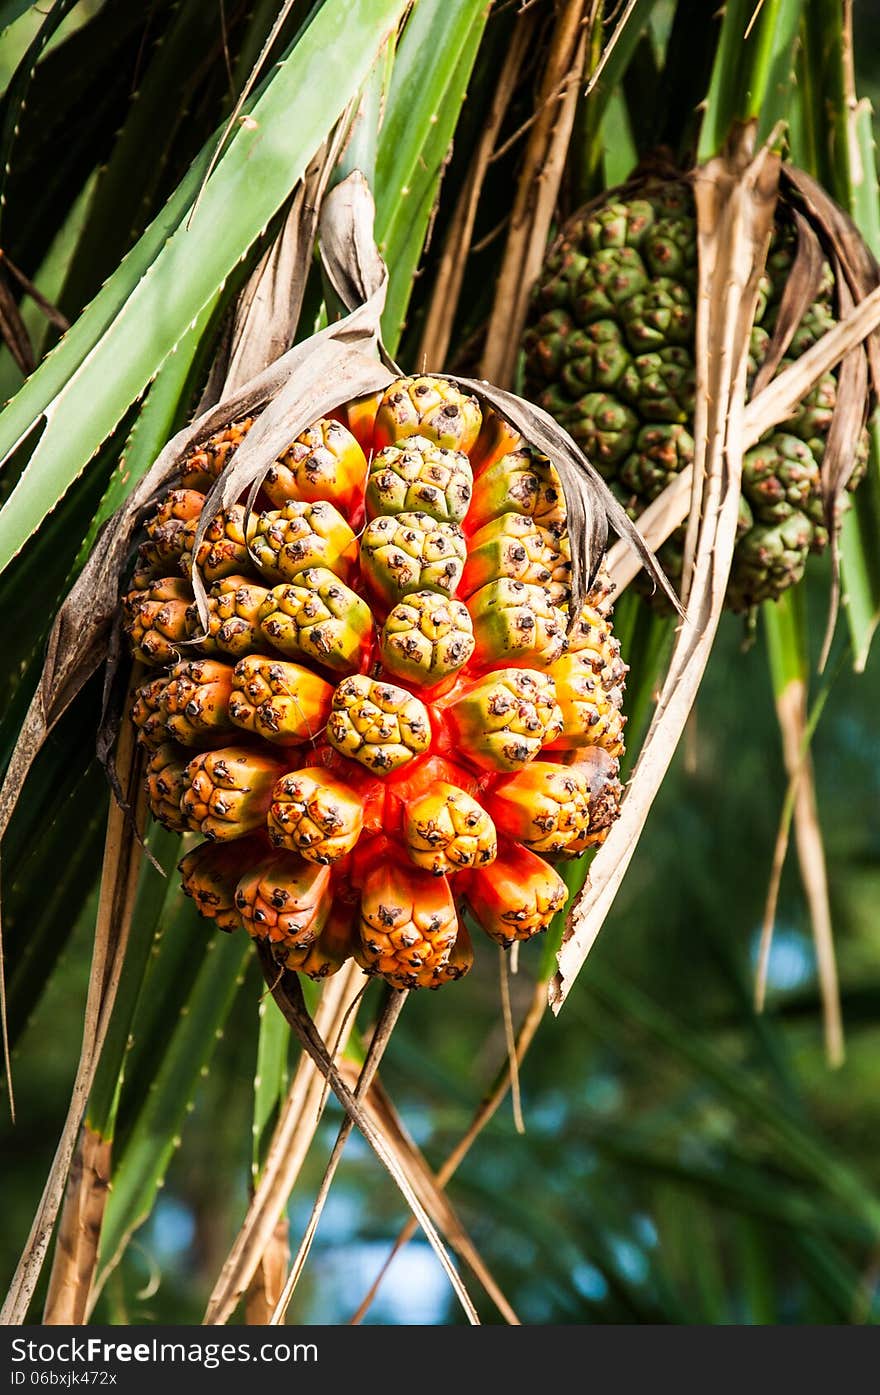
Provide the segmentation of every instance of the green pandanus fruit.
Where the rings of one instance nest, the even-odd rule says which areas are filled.
[[[692,186],[688,179],[648,174],[574,214],[550,248],[535,286],[524,343],[526,391],[572,434],[635,518],[694,460],[697,251],[697,228]],[[739,611],[778,597],[802,576],[809,553],[826,546],[827,532],[820,470],[836,401],[839,371],[827,373],[790,418],[745,455],[743,470],[743,510],[727,595],[728,606]],[[785,370],[833,326],[852,291],[842,266],[836,277],[826,256],[833,242],[818,210],[805,207],[784,180],[750,342],[749,385]],[[808,250],[818,263],[812,301],[774,347],[773,341],[783,297],[799,252]],[[843,474],[855,486],[867,437],[855,430],[844,447]],[[658,554],[669,576],[680,575],[684,533],[681,527]]]

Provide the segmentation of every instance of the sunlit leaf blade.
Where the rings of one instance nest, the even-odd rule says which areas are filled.
[[[203,194],[197,216],[188,227],[186,220],[199,176],[195,168],[166,209],[56,351],[34,375],[0,420],[0,450],[12,448],[45,412],[49,423],[27,468],[0,516],[0,570],[6,566],[48,510],[57,502],[221,286],[283,202],[369,72],[376,52],[405,8],[405,0],[332,0],[321,8],[286,60],[275,68],[219,162]],[[323,76],[313,101],[303,102],[300,96],[317,63]],[[293,109],[298,114],[295,123],[286,118]]]
[[[120,460],[96,511],[82,545],[75,567],[76,572],[87,560],[100,528],[124,500],[131,488],[149,469],[163,446],[179,427],[185,417],[191,391],[205,353],[204,335],[215,311],[215,298],[203,310],[195,323],[185,334],[172,355],[163,363],[151,385],[120,456]]]
[[[730,0],[724,7],[722,24],[700,137],[699,159],[709,159],[723,148],[734,122],[757,118],[760,139],[766,139],[778,121],[785,116],[788,94],[794,82],[793,55],[804,0]]]
[[[420,0],[407,24],[396,53],[378,151],[376,183],[376,240],[384,256],[392,246],[397,252],[391,263],[391,280],[383,320],[384,337],[392,353],[396,347],[442,172],[489,10],[481,0]],[[431,52],[431,65],[425,65],[424,55]]]
[[[260,1023],[254,1089],[252,1172],[257,1177],[265,1150],[268,1133],[283,1102],[288,1078],[288,1056],[290,1040],[290,1028],[271,996],[265,996],[259,1006]]]
[[[136,99],[132,101],[107,161],[99,174],[82,235],[64,282],[60,300],[71,315],[79,312],[100,289],[108,270],[115,269],[162,203],[170,173],[173,178],[186,151],[197,151],[203,140],[211,134],[211,120],[216,108],[207,99],[205,89],[211,90],[209,74],[220,74],[222,30],[216,8],[196,4],[173,7],[161,32],[161,44],[149,43],[154,30],[147,25]],[[130,178],[140,152],[149,145],[157,154],[137,180]],[[176,101],[167,100],[170,90],[176,93]],[[225,94],[226,82],[220,82],[220,91]]]
[[[0,34],[28,10],[35,7],[36,0],[5,0],[0,9]]]

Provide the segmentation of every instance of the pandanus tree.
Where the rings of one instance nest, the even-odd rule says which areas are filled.
[[[113,1311],[107,1288],[151,1212],[220,1035],[256,1018],[251,1191],[205,1305],[205,1322],[283,1320],[298,1283],[349,1133],[357,1126],[413,1212],[399,1243],[422,1227],[467,1315],[519,1320],[447,1195],[447,1183],[511,1089],[519,1118],[519,1068],[540,1026],[548,1042],[581,993],[675,1048],[664,1013],[589,960],[686,726],[726,608],[767,641],[789,784],[777,838],[756,991],[762,1000],[782,864],[792,822],[816,939],[828,1057],[840,1062],[843,1032],[809,746],[830,681],[809,708],[811,628],[802,596],[813,553],[831,556],[821,667],[865,666],[877,617],[880,460],[872,416],[880,374],[880,214],[868,109],[855,97],[852,6],[844,0],[731,0],[722,13],[700,3],[407,0],[132,5],[57,0],[47,13],[12,3],[0,15],[9,76],[3,101],[3,506],[0,512],[0,584],[5,590],[3,1029],[9,1111],[14,1110],[14,1046],[63,967],[65,942],[78,921],[93,930],[81,1052],[59,1144],[6,1298],[5,1320],[81,1321]],[[453,1027],[465,1001],[486,1002],[486,935],[500,946],[505,1059],[463,1138],[435,1171],[413,1142],[382,1083],[415,1001]],[[842,1177],[850,1245],[876,1245],[878,1219],[868,1183],[761,1089],[756,1107],[779,1162],[818,1211]],[[292,1261],[287,1211],[304,1166],[320,1158],[328,1091],[342,1105],[342,1123]],[[833,1238],[798,1263],[832,1312],[860,1300]],[[724,1098],[749,1101],[749,1076],[710,1056],[701,1064]],[[211,1159],[218,1195],[241,1162],[241,1137]],[[774,1221],[797,1233],[801,1191]],[[450,1254],[469,1268],[484,1295],[476,1302]],[[762,1191],[757,1163],[742,1192]]]

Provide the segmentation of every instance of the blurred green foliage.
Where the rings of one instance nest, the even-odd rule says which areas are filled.
[[[793,860],[785,873],[771,970],[772,998],[766,1018],[754,1018],[751,999],[755,947],[784,783],[766,665],[760,649],[743,650],[741,625],[726,619],[688,737],[654,810],[620,897],[579,983],[559,1019],[546,1018],[521,1073],[527,1134],[517,1137],[506,1103],[451,1183],[451,1199],[521,1318],[531,1322],[841,1322],[874,1318],[880,1309],[877,1280],[880,1099],[880,732],[880,657],[860,679],[845,673],[825,713],[815,746],[819,800],[826,836],[849,1054],[842,1070],[830,1073],[824,1062],[809,926]],[[157,1208],[108,1284],[95,1316],[100,1320],[196,1321],[246,1205],[260,980],[251,970],[203,1084]],[[417,1140],[437,1166],[464,1128],[504,1053],[495,954],[483,944],[475,972],[452,990],[411,997],[383,1067],[384,1080]],[[86,979],[90,921],[85,914],[15,1055],[19,1124],[3,1132],[5,1203],[0,1216],[0,1271],[11,1272],[51,1158],[73,1072]],[[290,1320],[347,1321],[405,1219],[398,1192],[357,1138],[347,1153]],[[394,1264],[370,1317],[385,1322],[459,1320],[435,1257],[418,1239]],[[303,1227],[339,1117],[332,1105],[290,1207],[294,1238]],[[524,1011],[540,947],[525,950],[513,1002]],[[818,566],[811,603],[812,629],[821,635],[825,581]],[[480,1297],[484,1320],[498,1318]]]

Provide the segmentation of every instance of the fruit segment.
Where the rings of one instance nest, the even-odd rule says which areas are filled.
[[[623,731],[626,720],[621,711],[622,691],[618,685],[606,685],[595,671],[595,661],[588,651],[565,654],[547,670],[554,682],[563,724],[562,732],[547,744],[549,749],[562,750],[593,745],[604,747],[612,756],[619,757],[623,750]]]
[[[265,856],[265,847],[259,838],[243,838],[232,843],[203,843],[183,857],[178,865],[184,893],[193,899],[202,915],[214,921],[220,929],[229,932],[242,928],[242,919],[235,905],[237,884],[248,868]]]
[[[561,540],[526,516],[516,512],[508,512],[490,521],[472,535],[467,563],[464,569],[460,590],[462,597],[468,597],[500,576],[539,586],[554,605],[567,604],[570,594],[570,561],[565,540]]]
[[[277,761],[245,747],[228,747],[196,756],[186,766],[181,807],[189,828],[214,841],[231,840],[264,825],[274,786],[283,772],[283,766]]]
[[[473,476],[467,456],[459,451],[445,448],[418,436],[413,436],[400,446],[389,446],[374,456],[370,465],[365,500],[368,518],[380,515],[421,512],[441,521],[460,523],[467,513],[472,494]]]
[[[497,850],[497,836],[492,820],[486,810],[469,794],[457,787],[444,782],[436,782],[422,795],[411,801],[406,810],[404,834],[408,856],[414,864],[437,877],[469,868],[486,865],[494,860]]]
[[[318,767],[311,767],[285,775],[275,786],[268,815],[268,835],[273,846],[297,852],[308,860],[321,864],[333,864],[352,851],[359,839],[363,825],[363,804],[351,788]]]
[[[565,530],[566,517],[563,491],[557,472],[546,458],[529,448],[524,447],[504,456],[488,467],[475,480],[473,501],[467,516],[468,527],[473,531],[509,512],[516,512],[530,518],[557,537],[561,537]]]
[[[263,513],[256,519],[250,543],[250,551],[261,573],[270,580],[291,580],[308,568],[317,567],[327,568],[343,580],[349,580],[357,558],[357,545],[354,533],[333,505],[325,501],[307,502],[292,500],[279,509]]]
[[[220,744],[233,730],[229,710],[233,673],[230,665],[207,659],[200,659],[179,664],[173,669],[159,699],[159,704],[169,736],[187,746],[199,747],[208,744]]]
[[[474,960],[474,952],[470,936],[464,923],[460,921],[457,937],[446,961],[438,966],[429,967],[417,972],[415,986],[436,989],[448,983],[457,981],[471,970]]]
[[[568,850],[577,839],[585,837],[589,826],[589,792],[585,780],[575,767],[567,767],[544,761],[534,761],[521,771],[499,782],[489,796],[489,808],[498,829],[535,852],[548,855],[557,855]]]
[[[184,525],[186,533],[185,542],[180,558],[180,569],[184,576],[189,576],[195,563],[206,584],[215,582],[225,577],[240,573],[249,563],[248,537],[252,536],[255,525],[254,517],[247,519],[244,505],[234,503],[229,510],[218,512],[209,524],[202,542],[194,552],[198,519],[193,519]]]
[[[372,638],[372,616],[367,604],[326,568],[314,567],[300,573],[295,583],[274,587],[268,595],[259,612],[261,631],[273,647],[286,654],[311,659],[326,667],[344,671],[358,668]]]
[[[541,587],[502,577],[482,587],[471,596],[467,603],[473,622],[476,664],[483,669],[530,663],[543,667],[548,666],[562,653],[565,646],[565,616],[552,602]]]
[[[268,595],[268,589],[255,583],[244,576],[233,574],[212,585],[207,598],[208,619],[205,631],[195,603],[189,606],[186,613],[187,632],[191,638],[198,640],[197,648],[206,654],[219,653],[241,658],[261,648],[268,647],[259,625],[260,610]]]
[[[426,513],[405,512],[397,515],[381,514],[367,524],[360,542],[360,565],[362,573],[377,597],[390,606],[413,590],[432,589],[451,595],[458,588],[467,554],[465,539],[458,525],[436,520]]]
[[[360,945],[355,957],[370,972],[379,973],[395,987],[402,989],[418,986],[419,976],[439,969],[448,961],[458,933],[458,921],[451,891],[447,880],[413,868],[385,863],[372,868],[367,874],[362,891],[360,917]]]
[[[184,460],[182,468],[182,482],[185,487],[207,492],[211,487],[253,424],[254,417],[247,417],[214,434],[202,445],[194,449]]]
[[[244,874],[238,883],[235,896],[235,905],[247,932],[253,938],[268,941],[285,949],[298,950],[306,948],[315,941],[328,917],[331,906],[328,868],[305,860],[293,853],[281,852],[269,857]]]
[[[185,786],[184,771],[191,754],[172,742],[165,742],[154,751],[147,765],[146,782],[149,806],[154,817],[166,828],[182,832],[187,826],[187,820],[181,810],[180,803]]]
[[[319,981],[337,972],[354,953],[357,942],[357,917],[351,906],[341,903],[334,905],[318,937],[303,948],[288,949],[284,955],[284,962],[287,969],[304,974],[312,980]]]
[[[142,685],[136,690],[135,699],[130,714],[132,720],[137,730],[137,740],[140,745],[152,751],[167,741],[168,737],[160,707],[160,697],[169,680],[167,674],[163,674]]]
[[[128,637],[133,657],[152,666],[169,664],[178,656],[180,643],[187,637],[187,610],[191,594],[185,582],[178,578],[168,578],[150,582],[144,590],[132,590],[124,599],[123,626]]]
[[[756,516],[765,524],[782,523],[796,510],[806,510],[811,498],[820,492],[820,470],[809,444],[786,432],[776,432],[769,439],[746,453],[743,462],[742,490]]]
[[[380,402],[375,421],[373,439],[375,449],[380,450],[405,438],[418,435],[449,449],[468,453],[478,439],[483,415],[476,399],[465,394],[453,384],[437,377],[421,376],[398,380],[387,389]]]
[[[589,820],[585,830],[569,844],[565,851],[566,856],[578,856],[588,850],[599,846],[604,842],[613,823],[619,817],[622,789],[618,776],[618,761],[600,747],[591,747],[571,753],[572,766],[584,781],[588,795]]]
[[[332,709],[327,725],[327,739],[338,752],[359,762],[376,775],[386,775],[429,750],[431,739],[430,719],[425,705],[405,690],[392,684],[356,675],[340,683],[334,695]]]
[[[525,940],[545,930],[556,913],[565,903],[567,893],[564,881],[543,859],[527,849],[515,844],[501,851],[489,868],[465,874],[467,900],[474,918],[485,932],[503,946],[508,948],[515,940]]]
[[[345,514],[353,508],[362,495],[367,468],[364,452],[352,433],[341,422],[323,418],[300,435],[270,468],[262,483],[262,488],[275,506],[281,509],[289,500],[326,501],[333,504]]]
[[[392,675],[422,686],[433,686],[460,669],[468,662],[474,651],[474,634],[469,612],[463,603],[431,591],[419,591],[408,596],[391,610],[380,634],[379,649],[384,668]]]
[[[182,525],[199,517],[203,508],[205,497],[204,493],[195,489],[182,488],[173,490],[162,500],[153,516],[146,526],[147,535],[154,538],[170,529],[183,532]]]
[[[333,687],[304,666],[258,655],[249,655],[238,663],[232,673],[232,689],[228,706],[229,717],[236,726],[274,743],[285,744],[315,740],[325,725],[333,697]]]
[[[445,711],[446,720],[453,737],[453,746],[482,768],[495,771],[514,771],[533,759],[545,745],[556,739],[563,731],[563,716],[557,703],[555,684],[551,677],[536,670],[509,668],[500,673],[488,675],[467,689]]]
[[[140,549],[140,567],[135,579],[135,585],[142,585],[141,574],[149,573],[154,577],[179,570],[180,559],[194,533],[204,502],[204,495],[197,491],[175,489],[159,506],[155,514],[146,525],[147,541]]]

